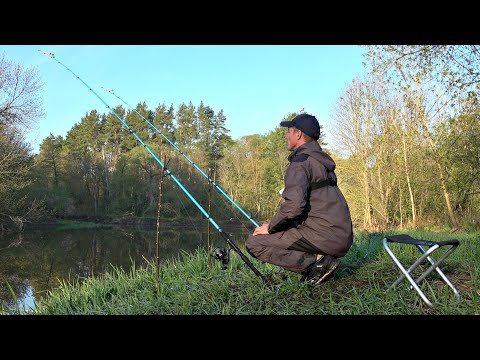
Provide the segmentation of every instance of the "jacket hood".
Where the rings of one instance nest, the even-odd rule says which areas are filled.
[[[334,171],[336,166],[334,161],[331,156],[324,152],[317,141],[311,141],[302,145],[296,149],[290,154],[289,159],[293,158],[296,154],[305,154],[313,158],[321,163],[330,171]]]

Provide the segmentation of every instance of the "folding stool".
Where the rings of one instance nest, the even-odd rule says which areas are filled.
[[[387,252],[403,274],[387,289],[389,290],[399,284],[405,278],[409,281],[411,285],[419,294],[425,303],[430,306],[433,306],[418,285],[422,281],[434,270],[438,273],[442,280],[451,288],[455,295],[458,301],[460,298],[460,294],[442,271],[439,266],[459,245],[459,241],[455,239],[439,242],[430,241],[415,239],[405,234],[400,235],[392,235],[384,237],[383,241],[383,245]],[[392,250],[387,243],[395,243],[415,245],[419,249],[422,254],[408,269],[404,267],[392,251]],[[422,263],[426,259],[430,262],[431,266],[415,279],[412,276],[413,270]],[[441,248],[446,249],[446,250],[436,261],[429,255]],[[430,247],[426,251],[423,246]],[[448,248],[443,248],[445,246]]]

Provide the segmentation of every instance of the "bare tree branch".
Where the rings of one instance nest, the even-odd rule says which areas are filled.
[[[37,119],[44,115],[41,104],[39,93],[43,85],[38,73],[37,69],[33,68],[24,69],[21,65],[15,65],[6,59],[4,55],[0,55],[0,125],[9,126],[13,126],[19,128],[30,129]]]

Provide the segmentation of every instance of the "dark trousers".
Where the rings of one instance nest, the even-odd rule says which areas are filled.
[[[288,270],[296,272],[303,272],[307,267],[315,262],[316,258],[316,254],[323,254],[320,250],[302,236],[296,228],[292,228],[287,230],[271,234],[251,236],[246,242],[246,248],[250,255],[264,262],[274,264],[282,267]]]

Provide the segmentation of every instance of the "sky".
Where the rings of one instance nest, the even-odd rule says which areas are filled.
[[[49,134],[66,136],[69,130],[94,108],[101,113],[110,113],[109,109],[88,87],[92,88],[112,109],[121,104],[126,108],[125,104],[104,89],[113,90],[116,95],[132,106],[144,101],[150,110],[154,110],[159,104],[173,105],[176,110],[181,103],[191,103],[197,108],[201,101],[217,113],[223,109],[229,134],[235,140],[246,135],[258,134],[265,135],[279,125],[280,121],[289,114],[303,110],[317,117],[322,126],[329,147],[334,148],[332,123],[333,105],[355,77],[360,76],[365,72],[362,62],[365,49],[357,45],[0,45],[0,55],[5,55],[6,59],[27,68],[36,67],[44,84],[41,94],[44,116],[37,121],[35,126],[26,136],[26,141],[30,143],[34,152],[38,152],[39,145]],[[56,59],[71,70],[71,72],[40,51],[54,54]],[[87,84],[82,83],[72,72]]]

